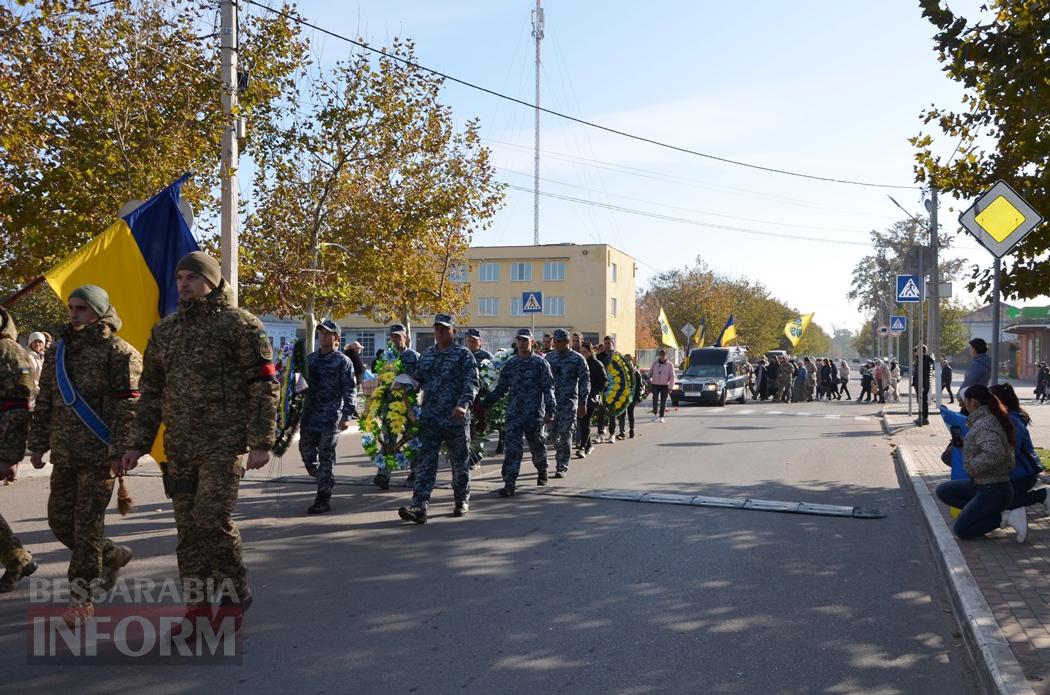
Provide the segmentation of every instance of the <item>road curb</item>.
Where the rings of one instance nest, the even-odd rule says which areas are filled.
[[[937,502],[923,478],[916,473],[907,446],[899,443],[896,448],[896,459],[910,483],[910,489],[923,514],[929,533],[927,537],[938,563],[938,568],[947,581],[953,604],[962,626],[966,643],[973,658],[986,692],[1004,695],[1035,695],[968,566],[957,541],[944,521]]]

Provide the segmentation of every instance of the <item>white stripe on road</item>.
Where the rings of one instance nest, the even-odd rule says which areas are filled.
[[[755,412],[755,410],[751,409],[746,409],[744,410],[734,411],[736,414],[741,415],[747,415],[751,414]]]
[[[873,419],[871,416],[856,416],[855,415],[854,420],[859,421],[869,421]]]
[[[824,416],[825,419],[840,419],[842,415],[836,414],[829,414]]]
[[[807,412],[798,412],[794,414],[801,417],[806,417],[811,415],[811,413]]]
[[[771,415],[781,415],[786,414],[782,411],[770,411],[766,414]]]

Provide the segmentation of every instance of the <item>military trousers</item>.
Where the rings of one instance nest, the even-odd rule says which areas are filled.
[[[420,432],[421,450],[416,462],[412,505],[428,508],[432,491],[436,482],[438,459],[442,446],[446,447],[452,471],[452,483],[455,501],[469,502],[470,491],[469,446],[469,425],[465,422],[461,424],[448,425],[429,423],[423,423]]]
[[[556,469],[564,471],[568,469],[574,433],[577,428],[578,419],[577,414],[578,410],[576,402],[571,401],[556,411],[555,419],[551,427],[551,432],[555,448],[555,455]]]
[[[307,471],[311,476],[316,478],[318,492],[331,493],[334,486],[334,467],[336,459],[336,447],[339,436],[339,429],[315,431],[307,430],[300,430],[299,450],[302,460]]]
[[[178,538],[176,549],[180,576],[187,605],[199,606],[208,604],[208,596],[201,593],[211,580],[218,589],[234,593],[229,597],[236,603],[248,595],[247,571],[243,563],[240,534],[232,519],[244,470],[239,456],[226,456],[168,462],[166,470],[173,489],[171,494]]]
[[[532,461],[538,472],[547,472],[548,464],[546,448],[542,434],[544,420],[537,418],[528,419],[514,420],[508,419],[506,426],[507,436],[505,446],[505,456],[502,468],[502,478],[505,485],[511,487],[515,487],[523,455],[523,436],[528,443],[532,457]]]
[[[0,461],[17,464],[26,456],[26,445],[30,419],[30,412],[26,409],[17,408],[4,411],[0,411]]]
[[[98,579],[103,564],[109,560],[115,551],[115,544],[104,535],[104,517],[112,496],[115,481],[108,462],[86,464],[51,459],[54,464],[50,479],[50,493],[48,501],[48,523],[57,540],[70,549],[72,555],[67,574],[75,592],[80,593]]]

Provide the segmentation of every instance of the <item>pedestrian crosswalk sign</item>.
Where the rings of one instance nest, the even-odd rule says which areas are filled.
[[[542,292],[522,292],[522,313],[541,313],[543,304],[542,296]]]
[[[889,328],[891,333],[904,333],[907,329],[907,316],[891,316]]]
[[[921,278],[917,275],[897,275],[896,292],[896,301],[899,303],[919,303],[922,299]]]

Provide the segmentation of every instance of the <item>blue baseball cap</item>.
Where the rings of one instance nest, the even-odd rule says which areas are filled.
[[[528,328],[522,328],[517,331],[516,338],[522,338],[533,339],[532,331]]]
[[[341,328],[334,321],[330,319],[326,319],[317,325],[318,330],[325,330],[334,334],[338,336],[341,335]]]
[[[571,335],[565,330],[560,328],[553,331],[553,340],[569,340]]]
[[[394,324],[390,326],[388,333],[391,335],[397,334],[399,333],[407,336],[407,332],[404,326],[400,324]]]
[[[452,328],[454,325],[454,321],[452,316],[447,314],[436,314],[433,325],[436,326],[440,325],[445,327]]]
[[[465,334],[467,337],[482,338],[481,333],[478,329],[474,328],[470,328],[466,330]]]

